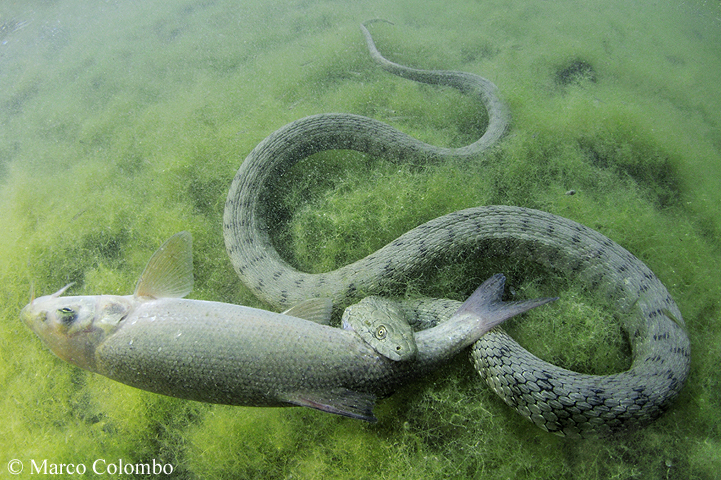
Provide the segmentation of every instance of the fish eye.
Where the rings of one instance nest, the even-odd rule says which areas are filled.
[[[68,325],[72,324],[77,318],[77,314],[72,308],[68,307],[64,307],[57,310],[60,317],[60,320],[63,324]]]
[[[382,326],[379,326],[375,333],[375,337],[380,340],[382,340],[386,337],[387,333],[387,329],[384,325],[380,325]]]

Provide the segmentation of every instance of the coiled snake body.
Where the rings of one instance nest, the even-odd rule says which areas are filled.
[[[632,366],[628,371],[608,376],[585,375],[559,368],[533,356],[499,328],[487,334],[472,347],[471,359],[480,375],[506,403],[543,429],[561,435],[578,436],[646,423],[656,418],[681,389],[689,370],[690,348],[680,311],[661,282],[643,262],[607,237],[576,222],[538,210],[509,206],[475,207],[441,216],[412,230],[367,257],[328,273],[314,274],[300,272],[286,263],[272,246],[264,217],[264,196],[271,181],[304,157],[326,150],[348,149],[401,161],[407,159],[430,161],[446,158],[474,156],[496,143],[504,132],[510,118],[504,105],[497,98],[495,85],[482,77],[464,72],[416,70],[393,63],[380,56],[366,27],[361,27],[374,61],[391,73],[420,82],[447,85],[479,98],[488,111],[488,128],[479,141],[459,149],[440,148],[423,143],[379,121],[351,114],[323,114],[306,117],[284,126],[259,143],[239,168],[230,188],[224,212],[224,234],[227,251],[240,278],[259,298],[281,309],[311,297],[330,297],[336,305],[345,306],[361,296],[385,292],[449,253],[481,252],[537,262],[545,267],[570,273],[589,287],[612,300],[622,314],[633,352]],[[410,302],[404,307],[413,315],[445,319],[460,305],[450,300],[422,301]]]

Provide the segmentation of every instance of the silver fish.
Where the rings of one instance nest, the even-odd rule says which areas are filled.
[[[34,299],[21,311],[21,318],[59,358],[77,366],[131,386],[156,393],[203,402],[251,406],[304,406],[368,421],[376,421],[372,411],[377,397],[387,396],[403,384],[428,372],[448,360],[506,319],[552,300],[542,299],[517,302],[501,302],[505,277],[497,274],[479,287],[449,320],[435,327],[413,334],[416,350],[412,356],[397,361],[378,351],[353,330],[329,326],[330,300],[312,299],[281,313],[224,303],[184,299],[193,286],[191,236],[185,231],[172,237],[153,255],[140,278],[133,295],[61,296],[68,286],[51,295]]]

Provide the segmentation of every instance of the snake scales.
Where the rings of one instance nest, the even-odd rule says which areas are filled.
[[[612,240],[574,221],[533,209],[508,206],[482,206],[454,212],[420,225],[369,256],[331,272],[314,274],[297,271],[283,260],[272,245],[264,218],[270,183],[299,160],[324,150],[349,149],[398,161],[433,161],[453,157],[464,158],[477,155],[500,140],[510,119],[506,109],[497,96],[495,84],[474,74],[452,71],[423,71],[395,64],[381,56],[365,26],[360,25],[374,62],[392,73],[419,82],[451,86],[480,100],[488,111],[488,127],[484,135],[472,145],[456,149],[433,147],[373,119],[350,114],[323,114],[306,117],[280,128],[258,144],[239,168],[228,194],[224,215],[224,234],[227,251],[240,278],[260,299],[283,309],[310,297],[329,297],[340,307],[361,296],[386,292],[451,253],[461,255],[471,252],[535,261],[543,266],[569,274],[612,301],[621,313],[632,350],[632,366],[628,371],[606,376],[584,375],[556,367],[530,354],[499,328],[486,335],[472,347],[471,358],[478,372],[504,401],[541,428],[560,435],[579,436],[644,424],[658,417],[683,386],[689,368],[690,348],[679,310],[662,283],[645,264]],[[411,302],[405,306],[413,315],[440,318],[450,315],[460,304],[449,300]]]

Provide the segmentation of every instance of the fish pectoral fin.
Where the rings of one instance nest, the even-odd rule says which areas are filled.
[[[315,322],[324,325],[330,325],[332,309],[332,300],[329,298],[313,298],[304,301],[281,313],[283,314]]]
[[[286,401],[294,405],[312,408],[326,412],[375,423],[377,420],[372,411],[375,405],[376,396],[372,394],[358,392],[343,388],[339,388],[324,392],[300,392],[287,398]]]
[[[193,284],[192,236],[189,232],[183,231],[174,235],[169,239],[153,254],[138,281],[134,295],[138,297],[169,298],[182,298],[192,290]]]

